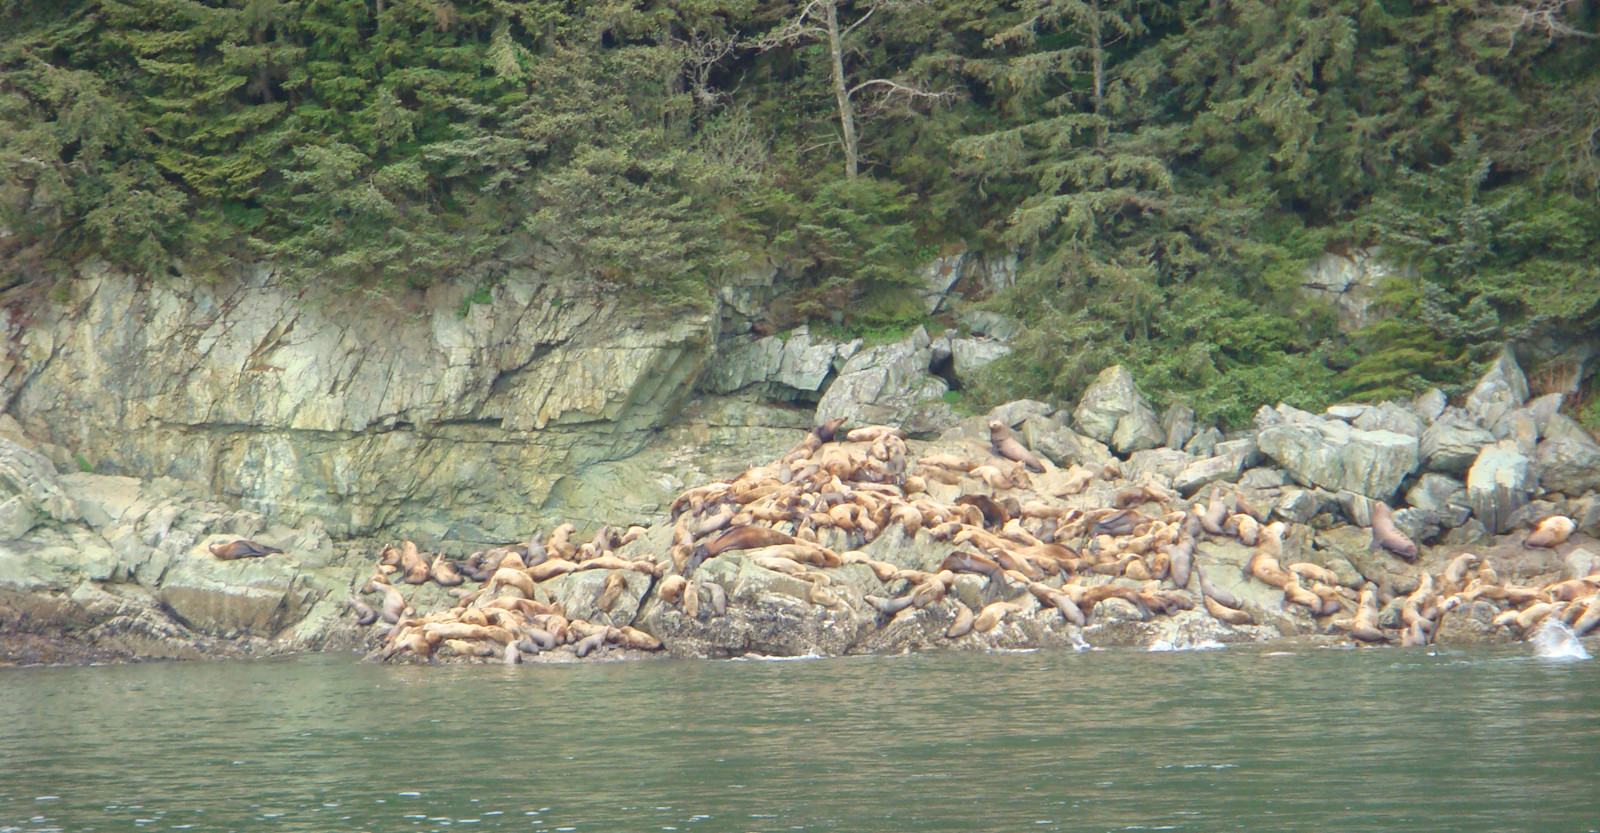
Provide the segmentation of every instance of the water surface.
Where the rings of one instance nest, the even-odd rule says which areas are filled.
[[[0,669],[0,831],[671,831],[938,831],[1103,830],[1417,831],[1596,830],[1600,825],[1600,661],[1560,663],[1535,659],[1521,647],[1467,651],[1301,649],[1284,653],[1253,647],[1182,653],[1105,652],[957,653],[787,661],[672,661],[531,666],[386,667],[332,654],[268,661],[144,664],[107,667]]]

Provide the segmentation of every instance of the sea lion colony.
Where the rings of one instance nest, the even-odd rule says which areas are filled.
[[[1492,624],[1528,633],[1547,617],[1558,617],[1583,636],[1600,624],[1600,573],[1532,588],[1501,581],[1487,559],[1462,553],[1436,575],[1421,569],[1415,589],[1402,595],[1366,580],[1341,585],[1338,574],[1309,560],[1283,561],[1295,524],[1269,520],[1269,506],[1253,504],[1245,489],[1219,483],[1188,501],[1149,474],[1128,482],[1115,462],[1095,471],[1076,465],[1063,470],[1036,458],[1002,423],[990,422],[991,442],[968,441],[965,454],[930,453],[913,460],[903,431],[871,425],[841,435],[838,421],[820,426],[780,459],[730,480],[683,491],[671,506],[671,544],[661,553],[626,547],[649,530],[601,528],[590,541],[575,541],[571,523],[526,542],[474,554],[459,566],[437,555],[425,557],[411,541],[384,548],[363,595],[382,594],[379,610],[353,597],[350,605],[362,624],[383,623],[388,629],[373,657],[389,661],[446,657],[514,662],[554,650],[585,658],[614,648],[659,651],[663,641],[630,624],[572,618],[540,585],[582,570],[608,571],[589,615],[606,619],[634,573],[646,581],[638,609],[650,594],[696,624],[729,614],[729,588],[696,576],[708,558],[741,558],[751,567],[787,574],[809,585],[804,602],[822,607],[873,611],[878,628],[919,611],[939,610],[947,640],[990,632],[1009,618],[1042,620],[1049,629],[1090,626],[1107,606],[1123,605],[1119,617],[1143,620],[1200,608],[1231,627],[1250,626],[1298,605],[1323,632],[1362,643],[1429,644],[1447,613],[1468,602],[1489,601],[1502,610]],[[1209,578],[1206,545],[1225,539],[1253,548],[1243,576],[1282,591],[1279,611],[1252,604]],[[1383,502],[1373,509],[1372,545],[1410,564],[1419,548],[1395,527]],[[431,581],[452,588],[453,607],[418,616],[393,580],[414,586]],[[923,536],[949,552],[936,567],[919,569],[894,557]],[[1541,523],[1523,545],[1554,548],[1574,532],[1572,520],[1556,516]],[[881,592],[860,594],[837,571],[865,565],[881,584]],[[952,591],[960,580],[981,583],[981,604],[970,604]],[[888,535],[888,546],[871,547],[884,561],[861,551]]]

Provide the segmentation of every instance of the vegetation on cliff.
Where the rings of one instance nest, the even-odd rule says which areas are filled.
[[[1017,350],[976,394],[1071,397],[1100,366],[1120,360],[1158,397],[1191,399],[1203,415],[1237,423],[1258,402],[1380,395],[1467,379],[1490,342],[1595,326],[1600,310],[1600,16],[1595,2],[1472,0],[1444,4],[1391,0],[1008,0],[680,0],[583,3],[523,0],[0,0],[0,252],[14,281],[64,261],[98,256],[152,274],[207,275],[243,261],[271,260],[314,282],[427,281],[551,258],[600,284],[677,302],[702,299],[732,267],[765,256],[784,264],[791,289],[773,312],[773,328],[843,311],[849,325],[883,327],[921,314],[905,295],[916,262],[954,243],[1027,253],[1017,286],[988,303],[1030,325]],[[1388,316],[1347,340],[1297,289],[1306,263],[1326,252],[1376,246],[1405,269],[1379,299]]]

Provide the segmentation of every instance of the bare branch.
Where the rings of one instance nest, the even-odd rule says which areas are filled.
[[[792,45],[806,39],[821,39],[827,37],[827,32],[823,25],[815,22],[814,15],[818,10],[826,8],[829,0],[811,0],[792,18],[776,29],[757,40],[754,44],[758,50],[764,52],[783,46]]]
[[[710,75],[716,64],[733,53],[740,45],[737,35],[713,37],[695,30],[690,32],[687,38],[669,37],[669,41],[678,49],[686,68],[692,88],[692,93],[697,102],[703,106],[710,107],[715,105],[726,95],[712,89],[710,85]]]
[[[849,89],[848,94],[851,98],[858,92],[868,88],[879,87],[886,88],[882,94],[884,98],[902,97],[939,100],[953,98],[957,93],[953,90],[930,91],[912,87],[890,79],[879,78],[862,82]]]

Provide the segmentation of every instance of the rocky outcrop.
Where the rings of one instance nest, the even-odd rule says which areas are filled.
[[[1541,485],[1545,490],[1575,496],[1600,488],[1600,445],[1580,426],[1560,413],[1549,416],[1544,438],[1536,447],[1536,459]]]
[[[1328,253],[1310,267],[1301,288],[1313,298],[1330,304],[1337,311],[1339,328],[1343,332],[1354,332],[1372,321],[1371,308],[1382,282],[1395,272],[1381,257],[1381,251],[1377,247],[1341,253]]]
[[[935,432],[955,423],[957,419],[942,398],[949,388],[944,380],[929,373],[932,340],[920,326],[912,336],[904,340],[862,349],[847,360],[817,406],[816,419],[818,423],[841,417],[858,424],[895,424],[910,432],[921,433]]]
[[[1338,420],[1320,420],[1314,417],[1296,424],[1279,424],[1262,429],[1257,438],[1261,451],[1281,465],[1299,482],[1335,491],[1347,490],[1378,499],[1386,499],[1394,494],[1405,477],[1415,470],[1418,464],[1418,440],[1414,437],[1385,430],[1362,431]]]
[[[1526,379],[1511,350],[1508,346],[1501,353],[1495,362],[1466,399],[1465,408],[1481,425],[1491,426],[1498,422],[1502,416],[1514,409],[1521,407],[1528,397],[1529,391]]]
[[[1425,470],[1461,476],[1466,473],[1482,448],[1494,441],[1494,437],[1463,412],[1448,413],[1436,419],[1422,435],[1420,451]]]
[[[720,350],[716,361],[709,366],[698,383],[701,388],[711,393],[726,394],[742,390],[754,385],[762,385],[766,394],[778,399],[793,398],[816,400],[827,383],[849,358],[861,349],[862,341],[858,339],[844,342],[812,336],[808,327],[799,327],[783,336],[772,336],[746,341],[738,341]]]
[[[1102,371],[1086,390],[1072,416],[1078,430],[1100,442],[1108,444],[1117,454],[1125,456],[1139,450],[1157,448],[1166,441],[1166,432],[1149,403],[1137,389],[1130,373],[1119,364]]]
[[[1514,440],[1503,440],[1493,445],[1484,447],[1471,467],[1466,481],[1468,497],[1474,515],[1492,533],[1501,533],[1509,530],[1511,515],[1527,503],[1535,482],[1528,457],[1521,453]]]

